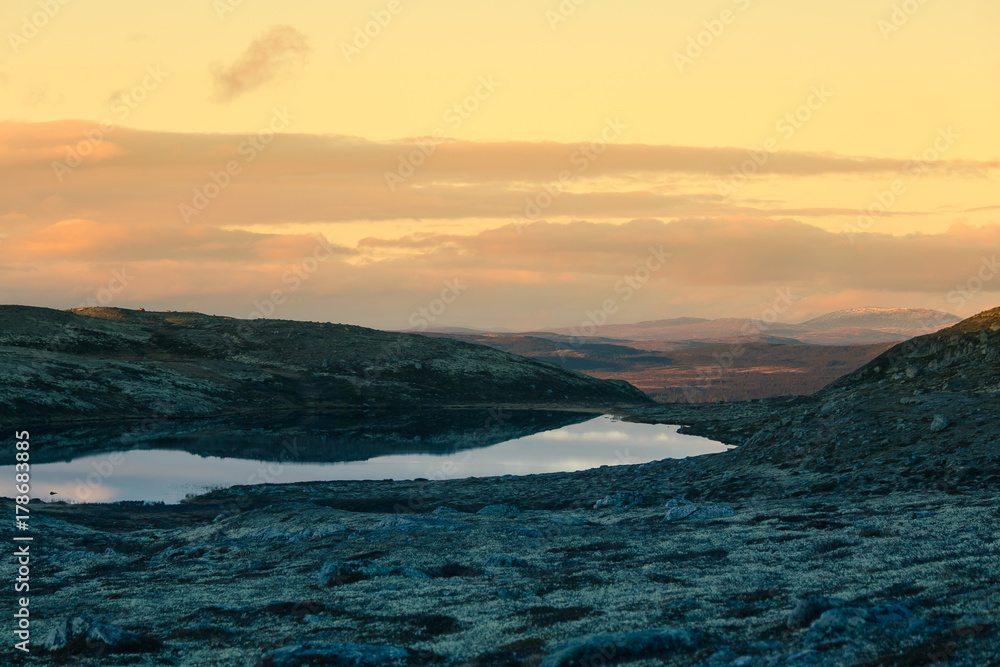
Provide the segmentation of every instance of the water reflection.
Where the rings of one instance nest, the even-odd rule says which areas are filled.
[[[447,453],[414,453],[382,454],[377,451],[370,459],[325,463],[304,463],[301,459],[264,461],[218,456],[204,456],[181,450],[135,450],[88,456],[68,461],[32,466],[33,489],[36,495],[77,502],[103,502],[130,500],[176,502],[188,495],[236,485],[336,480],[439,479],[582,470],[607,465],[632,464],[667,458],[677,458],[725,451],[727,446],[701,437],[678,434],[676,426],[627,423],[607,415],[474,449],[453,448]]]

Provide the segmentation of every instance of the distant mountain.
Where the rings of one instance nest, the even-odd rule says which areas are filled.
[[[867,307],[841,310],[808,320],[800,324],[814,331],[829,331],[834,329],[859,328],[881,331],[917,331],[928,333],[962,321],[959,317],[942,311],[920,308],[887,308]]]
[[[675,319],[644,322],[633,324],[612,324],[594,327],[596,336],[633,341],[693,341],[726,342],[756,336],[760,334],[790,336],[809,331],[798,325],[782,323],[769,324],[749,319],[737,318],[725,318],[710,320],[695,318],[677,318]],[[585,337],[578,327],[568,327],[549,330],[565,336]]]
[[[65,311],[23,306],[0,306],[0,414],[17,422],[132,419],[213,418],[228,415],[254,415],[301,410],[329,410],[442,406],[610,406],[648,403],[650,399],[627,382],[598,380],[551,364],[464,342],[336,324],[259,319],[243,320],[192,313],[162,313],[111,308],[88,308]]]
[[[624,380],[641,389],[657,401],[674,402],[709,402],[721,400],[742,400],[787,395],[805,395],[815,392],[835,379],[858,368],[886,349],[891,343],[871,345],[805,345],[796,340],[767,336],[740,345],[701,343],[674,344],[654,341],[618,342],[610,343],[597,338],[578,339],[554,335],[488,335],[429,333],[424,335],[454,338],[549,362],[599,378]]]
[[[957,316],[935,310],[914,308],[856,308],[832,313],[797,324],[780,322],[769,323],[745,318],[722,318],[711,320],[696,318],[678,318],[627,324],[610,324],[587,329],[596,336],[627,341],[646,342],[650,341],[695,344],[720,344],[742,342],[750,340],[784,339],[788,342],[823,345],[865,345],[898,342],[934,331],[959,321]],[[564,336],[592,338],[580,331],[581,327],[568,327],[549,330]]]

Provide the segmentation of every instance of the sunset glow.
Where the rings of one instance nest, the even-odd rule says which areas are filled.
[[[618,291],[614,323],[677,317],[758,317],[782,289],[796,295],[787,322],[854,306],[922,306],[967,316],[997,304],[1000,234],[1000,91],[1000,5],[986,0],[955,2],[702,2],[507,0],[412,2],[405,0],[283,3],[189,0],[151,6],[120,0],[10,0],[0,11],[0,273],[6,302],[63,308],[102,305],[339,322],[402,329],[452,281],[464,284],[434,325],[521,329],[574,325],[603,303],[657,249],[670,256],[624,299]]]

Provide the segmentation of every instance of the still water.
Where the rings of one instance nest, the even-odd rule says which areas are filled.
[[[668,458],[679,458],[726,451],[729,447],[709,439],[677,433],[678,426],[631,423],[605,416],[480,448],[445,454],[404,454],[376,456],[367,460],[332,463],[298,463],[201,456],[184,451],[147,449],[108,453],[80,458],[67,462],[32,465],[32,495],[45,500],[63,500],[71,502],[111,502],[126,500],[176,503],[186,496],[237,485],[337,480],[435,479],[513,475],[582,470],[607,465],[633,464]]]

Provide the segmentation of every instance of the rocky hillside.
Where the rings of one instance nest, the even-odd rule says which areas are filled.
[[[159,313],[111,308],[78,309],[63,311],[22,306],[0,306],[0,410],[23,423],[34,421],[111,420],[154,416],[189,418],[308,409],[318,411],[348,408],[390,408],[398,410],[411,406],[583,406],[606,407],[649,403],[645,394],[624,382],[601,381],[545,363],[462,342],[334,324],[269,320],[250,321],[192,313]]]
[[[772,404],[773,410],[754,423],[741,423],[739,432],[724,432],[729,426],[720,423],[715,435],[740,446],[739,457],[746,463],[774,462],[782,467],[831,473],[830,484],[854,482],[859,486],[873,485],[877,469],[884,480],[886,472],[901,476],[904,485],[930,485],[954,491],[1000,482],[1000,438],[996,426],[1000,411],[1000,307],[982,313],[943,330],[899,344],[852,373],[836,381],[813,396]]]

